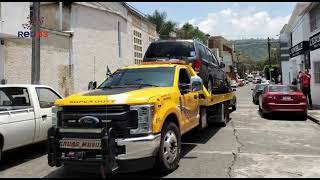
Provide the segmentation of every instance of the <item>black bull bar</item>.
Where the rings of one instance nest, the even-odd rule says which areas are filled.
[[[103,159],[99,160],[100,166],[104,168],[109,173],[114,171],[118,168],[118,164],[116,160],[116,156],[120,154],[125,154],[125,146],[123,145],[119,146],[115,140],[116,135],[115,131],[111,128],[103,128],[103,129],[100,135],[101,143],[101,152],[102,158]],[[59,132],[58,128],[53,127],[48,130],[48,162],[49,166],[54,167],[54,166],[59,167],[61,166],[63,162],[62,155],[62,149],[61,151],[59,140],[63,138]]]

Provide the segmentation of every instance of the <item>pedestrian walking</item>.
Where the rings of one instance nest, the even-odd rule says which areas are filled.
[[[304,73],[302,71],[301,75],[302,85],[302,90],[304,94],[308,99],[309,108],[312,110],[312,104],[311,91],[310,87],[311,75],[310,76],[309,71],[307,68]]]

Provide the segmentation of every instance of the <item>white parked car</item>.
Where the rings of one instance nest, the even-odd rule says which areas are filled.
[[[236,80],[231,80],[231,87],[233,88],[237,88],[238,86],[238,82],[237,84]]]
[[[56,99],[62,98],[61,95],[50,87],[41,85],[7,84],[9,85],[0,85],[0,160],[2,152],[19,147],[47,140],[47,132],[50,127],[52,127],[52,107]]]
[[[247,78],[249,82],[252,82],[254,78],[254,76],[252,75],[248,75]]]
[[[262,80],[261,84],[264,84],[269,85],[270,83],[270,81],[268,80]]]

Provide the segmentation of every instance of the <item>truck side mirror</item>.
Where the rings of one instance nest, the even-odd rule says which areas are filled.
[[[184,83],[179,83],[179,88],[182,95],[183,95],[189,92],[190,88],[190,84]]]
[[[97,83],[96,81],[90,81],[88,85],[88,90],[92,90],[96,89]]]
[[[192,76],[191,79],[191,91],[193,92],[202,91],[203,83],[202,79],[198,76]]]

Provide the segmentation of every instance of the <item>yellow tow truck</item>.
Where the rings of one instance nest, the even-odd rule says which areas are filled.
[[[181,154],[181,136],[194,128],[203,129],[207,127],[209,122],[220,122],[225,126],[229,118],[229,103],[235,95],[231,90],[225,94],[211,95],[203,85],[202,80],[196,73],[191,66],[182,61],[175,61],[159,62],[155,61],[121,68],[112,74],[98,87],[88,91],[78,93],[56,101],[53,110],[53,126],[48,132],[48,165],[53,166],[78,167],[82,166],[87,167],[91,166],[95,168],[99,167],[103,176],[108,173],[136,171],[153,167],[160,171],[172,171],[177,168]]]

